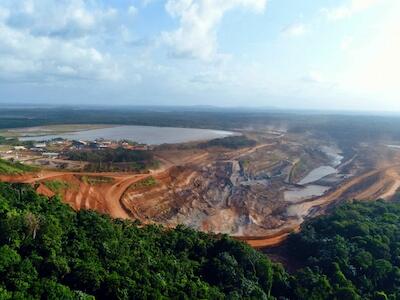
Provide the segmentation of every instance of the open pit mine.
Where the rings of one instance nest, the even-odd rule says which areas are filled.
[[[183,224],[202,231],[228,234],[246,241],[257,249],[278,244],[292,231],[296,231],[305,219],[321,214],[343,200],[352,199],[389,199],[395,195],[400,185],[399,149],[389,147],[365,144],[342,148],[332,140],[317,139],[310,135],[295,135],[280,133],[243,131],[242,134],[255,141],[255,145],[234,150],[221,147],[197,147],[195,143],[185,147],[174,146],[154,148],[154,153],[160,164],[158,168],[145,173],[103,172],[78,172],[43,169],[36,173],[13,176],[0,175],[0,180],[5,181],[29,183],[35,186],[40,193],[50,196],[59,194],[63,200],[75,209],[92,209],[119,218],[138,220],[144,224],[161,224],[170,228]],[[64,183],[55,192],[52,182]]]

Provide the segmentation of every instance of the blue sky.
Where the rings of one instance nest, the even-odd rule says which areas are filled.
[[[15,103],[30,102],[60,104],[200,105],[237,106],[271,106],[285,108],[373,110],[400,111],[400,0],[163,0],[69,0],[0,0],[0,102]]]

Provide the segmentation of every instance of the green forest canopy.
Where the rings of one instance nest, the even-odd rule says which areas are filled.
[[[0,299],[105,299],[389,299],[399,299],[400,295],[400,204],[379,202],[373,203],[353,203],[342,206],[329,216],[319,218],[305,224],[301,233],[291,236],[288,244],[289,254],[304,264],[302,269],[293,274],[286,272],[280,265],[273,263],[261,253],[240,242],[223,235],[218,236],[199,232],[180,226],[175,229],[165,229],[160,226],[139,226],[137,222],[114,220],[92,211],[74,211],[56,197],[50,198],[38,195],[30,185],[0,183]]]
[[[159,226],[138,227],[137,223],[129,221],[115,220],[92,211],[75,212],[56,197],[49,199],[36,193],[32,187],[26,185],[0,183],[0,299],[41,299],[89,299],[93,296],[100,299],[222,299],[227,295],[236,299],[242,298],[267,299],[270,292],[274,265],[265,257],[246,245],[224,236],[217,237],[182,227],[172,230],[166,230]]]
[[[400,299],[400,203],[396,202],[392,203],[377,201],[375,202],[355,202],[346,204],[338,208],[330,215],[315,219],[307,223],[303,226],[300,234],[292,235],[289,240],[289,253],[299,261],[307,267],[301,273],[300,280],[297,284],[296,293],[302,299],[329,299],[332,295],[339,299]]]

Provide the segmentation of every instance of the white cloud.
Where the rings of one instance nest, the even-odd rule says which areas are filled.
[[[145,7],[153,3],[155,0],[142,0],[142,5]]]
[[[90,10],[85,1],[78,0],[66,1],[30,0],[22,2],[9,2],[9,4],[0,4],[0,76],[1,80],[30,81],[51,81],[75,78],[79,79],[100,80],[115,80],[121,77],[121,73],[116,65],[107,53],[103,53],[93,45],[93,30],[105,20],[114,17],[115,11],[108,9],[102,9],[98,7]]]
[[[340,49],[344,51],[348,50],[350,47],[353,41],[353,38],[349,36],[348,36],[344,38],[343,38],[340,44]]]
[[[291,25],[290,25],[282,29],[282,34],[286,35],[284,36],[294,37],[298,37],[304,35],[307,31],[306,27],[304,24],[300,23],[296,23]]]
[[[314,82],[319,83],[320,83],[324,82],[322,74],[319,71],[313,70],[309,72],[309,79]]]
[[[383,1],[381,0],[349,0],[347,4],[340,6],[328,9],[323,10],[326,15],[328,19],[333,21],[343,19],[351,16],[364,10],[368,9],[373,6]]]
[[[82,37],[102,30],[106,23],[116,17],[117,13],[116,9],[108,9],[100,7],[95,1],[72,0],[68,1],[33,0],[19,2],[15,1],[5,7],[9,8],[10,13],[7,19],[7,25],[16,29],[22,29],[28,31],[33,35],[50,36],[54,36],[60,38],[71,38]]]
[[[179,28],[175,31],[163,33],[162,38],[165,43],[174,49],[174,55],[184,57],[197,58],[206,61],[211,61],[219,57],[218,51],[217,38],[217,28],[221,20],[226,12],[232,9],[240,7],[248,9],[258,13],[264,12],[267,0],[168,0],[165,7],[168,13],[173,17],[179,19]]]
[[[70,66],[57,66],[57,70],[58,70],[60,74],[65,75],[76,75],[77,73],[77,71],[73,68]]]
[[[10,11],[7,9],[0,6],[0,22],[3,22],[8,19],[9,15],[10,15]]]
[[[132,16],[136,16],[138,12],[138,10],[134,5],[130,5],[132,6],[129,6],[128,10],[128,14]]]
[[[392,6],[390,12],[392,14],[383,19],[378,31],[370,37],[365,44],[353,45],[348,58],[351,63],[347,65],[343,73],[342,84],[346,89],[358,91],[360,94],[369,95],[379,95],[379,102],[383,99],[392,99],[398,103],[400,92],[400,20],[398,16],[400,12],[400,3],[396,5]]]

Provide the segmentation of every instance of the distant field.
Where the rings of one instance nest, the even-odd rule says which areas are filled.
[[[98,129],[114,127],[113,125],[91,124],[65,124],[61,125],[49,125],[33,127],[13,129],[6,129],[0,131],[0,136],[7,137],[14,137],[33,136],[54,135],[81,131]]]
[[[12,147],[8,145],[0,145],[0,151],[8,151],[12,149]]]

